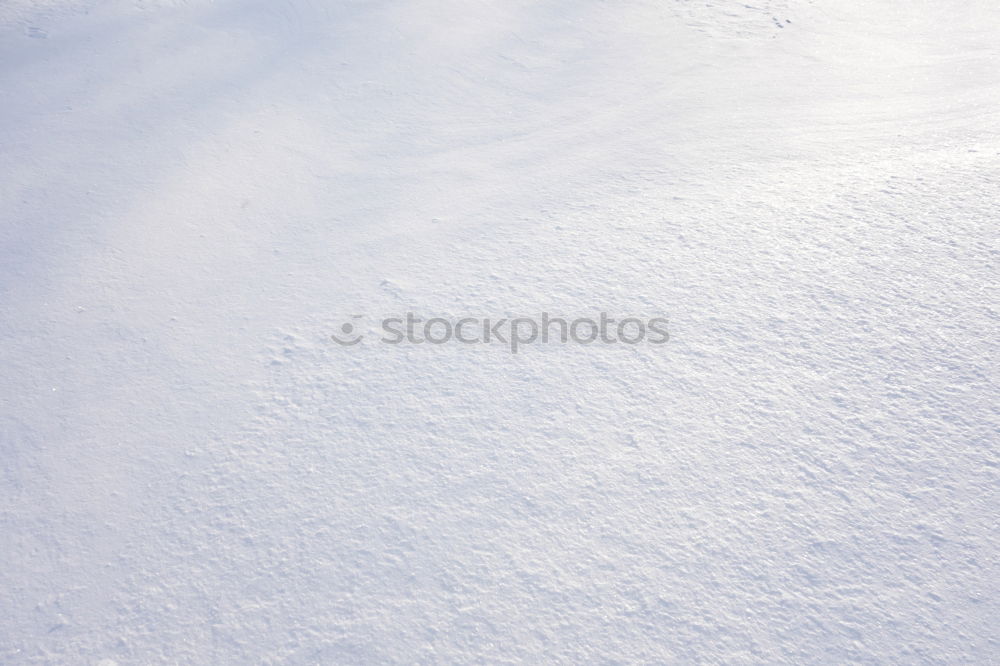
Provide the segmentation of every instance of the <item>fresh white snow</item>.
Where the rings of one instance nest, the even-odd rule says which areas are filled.
[[[1000,420],[997,409],[1000,233],[1000,5],[993,0],[688,1],[6,0],[0,4],[0,664],[721,663],[994,663],[1000,659]],[[670,318],[667,345],[532,344],[513,354],[503,345],[378,344],[380,317],[593,317],[600,313]],[[345,322],[356,322],[363,343],[344,348],[330,339]]]

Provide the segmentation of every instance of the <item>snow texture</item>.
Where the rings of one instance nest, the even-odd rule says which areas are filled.
[[[1000,659],[997,355],[1000,204],[1000,5],[993,0],[630,1],[4,0],[0,19],[0,664],[721,663],[997,663]],[[667,345],[531,345],[515,355],[501,345],[370,345],[379,317],[411,311],[427,317],[629,314],[670,317]],[[340,348],[329,335],[362,313],[366,344]]]

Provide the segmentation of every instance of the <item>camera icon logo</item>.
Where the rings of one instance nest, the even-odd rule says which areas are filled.
[[[336,334],[331,334],[330,338],[340,345],[345,346],[352,346],[357,344],[362,340],[363,335],[355,333],[355,325],[349,322],[344,322],[339,328],[344,337],[339,336]],[[361,319],[364,315],[359,314],[357,315],[352,315],[352,319]]]

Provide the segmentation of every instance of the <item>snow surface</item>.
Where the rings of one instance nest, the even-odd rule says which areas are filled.
[[[997,353],[1000,204],[1000,4],[993,0],[653,1],[3,0],[0,24],[0,664],[527,663],[997,663],[1000,659]],[[378,317],[412,311],[426,317],[628,314],[670,317],[668,345],[531,345],[515,355],[498,345],[335,345],[328,336],[357,313],[373,335]]]

